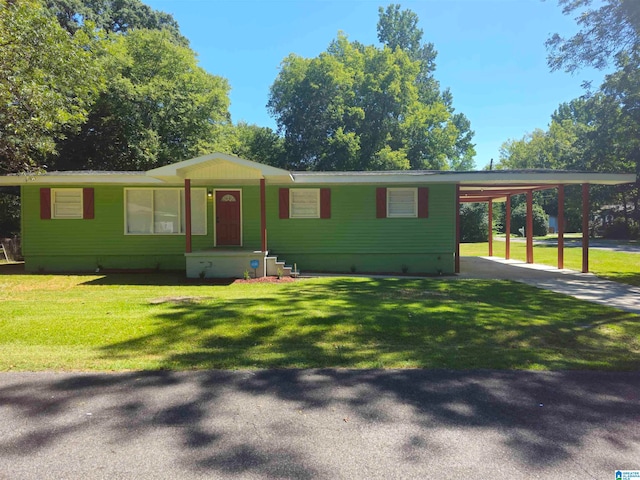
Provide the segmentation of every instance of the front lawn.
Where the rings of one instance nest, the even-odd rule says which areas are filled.
[[[96,370],[301,367],[397,368],[607,369],[633,370],[640,368],[640,317],[514,282],[443,279],[388,279],[338,278],[304,279],[290,283],[237,283],[222,285],[191,283],[176,275],[149,275],[68,276],[60,275],[0,275],[0,370]]]
[[[640,286],[640,254],[594,249],[589,250],[589,271],[601,277],[631,285]],[[534,245],[534,262],[557,267],[557,247],[553,245]],[[582,270],[582,249],[578,247],[564,247],[564,267],[578,271]],[[488,242],[482,243],[466,243],[460,245],[461,256],[488,256]],[[522,242],[512,242],[510,244],[511,259],[526,261],[526,244]],[[494,255],[504,258],[506,242],[494,240]]]

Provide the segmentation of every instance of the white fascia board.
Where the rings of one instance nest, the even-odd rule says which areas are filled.
[[[352,174],[342,174],[323,173],[307,175],[303,173],[293,174],[294,182],[298,184],[401,184],[430,183],[434,184],[443,183],[466,185],[483,184],[487,186],[503,186],[527,184],[537,185],[572,184],[580,184],[584,183],[612,185],[636,182],[635,174],[623,174],[568,172],[520,172],[495,174],[490,172],[422,173],[409,172],[401,173],[395,172],[387,174],[383,172],[377,172],[373,174],[356,172]]]
[[[72,185],[105,184],[128,185],[150,185],[165,184],[161,180],[140,175],[101,175],[97,174],[83,175],[66,175],[42,174],[40,175],[13,175],[0,177],[0,185],[11,186],[16,186],[33,184],[44,185],[59,185],[68,184]]]
[[[387,184],[396,183],[400,184],[405,183],[453,183],[453,179],[441,179],[444,175],[397,174],[399,173],[387,174],[361,174],[357,173],[351,174],[315,174],[311,175],[299,174],[292,174],[294,183],[299,184]]]
[[[628,183],[632,183],[636,181],[636,176],[632,174],[598,173],[586,172],[550,172],[527,172],[501,173],[496,175],[489,172],[483,172],[466,174],[464,173],[456,174],[458,183],[462,186],[467,185],[482,184],[486,184],[498,186],[505,186],[523,184],[538,184],[543,185],[547,184],[551,185],[556,184],[585,184],[583,183],[612,185]]]

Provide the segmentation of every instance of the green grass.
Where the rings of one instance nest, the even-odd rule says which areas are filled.
[[[55,275],[0,275],[0,370],[97,370],[310,367],[384,368],[609,369],[634,370],[640,367],[640,317],[514,282],[481,280],[324,278],[284,283],[245,283],[225,285],[189,283],[178,275],[146,275],[73,276]]]
[[[640,287],[640,254],[592,249],[589,252],[589,271],[599,276],[612,280]],[[557,247],[546,245],[534,245],[534,262],[557,267]],[[582,249],[578,247],[564,248],[564,267],[578,271],[582,270]],[[461,244],[461,256],[488,256],[488,242],[482,243],[469,243]],[[512,259],[521,260],[526,260],[526,244],[522,242],[511,242],[510,250]],[[499,241],[494,241],[494,256],[505,257],[505,242]]]

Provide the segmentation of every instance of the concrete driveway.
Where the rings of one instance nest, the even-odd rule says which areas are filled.
[[[266,371],[157,372],[108,374],[0,373],[0,479],[274,479],[389,479],[393,478],[482,479],[511,478],[542,479],[613,479],[615,469],[640,469],[640,373],[469,371],[423,371],[280,370]]]
[[[544,265],[530,264],[517,260],[508,260],[498,257],[461,257],[461,272],[456,278],[503,279],[517,281],[577,298],[635,313],[640,315],[640,288],[603,279],[591,274],[586,274],[566,269],[562,270]]]

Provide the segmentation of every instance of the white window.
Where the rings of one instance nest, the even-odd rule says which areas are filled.
[[[417,217],[417,188],[387,188],[387,217],[392,218],[413,218]]]
[[[191,215],[192,219],[191,226],[192,235],[206,235],[207,231],[207,193],[206,189],[191,189]],[[184,212],[185,198],[184,188],[180,190],[181,198],[181,211]],[[186,231],[185,215],[183,213],[181,221],[181,233]]]
[[[55,219],[83,219],[83,188],[65,188],[63,189],[52,189],[51,192],[52,201],[51,202],[52,213],[51,217]]]
[[[184,234],[186,230],[185,211],[185,200],[184,189],[167,188],[163,189],[143,188],[139,189],[125,189],[125,234]],[[192,235],[206,235],[206,189],[191,189]]]
[[[290,189],[290,218],[320,218],[320,189]]]
[[[153,215],[154,233],[161,234],[167,234],[180,233],[181,221],[181,204],[180,191],[172,189],[158,189],[153,191]]]

